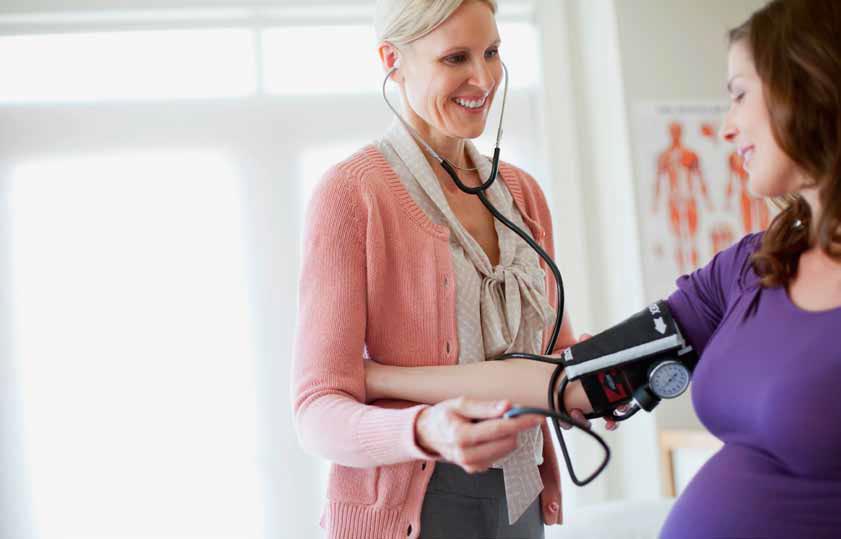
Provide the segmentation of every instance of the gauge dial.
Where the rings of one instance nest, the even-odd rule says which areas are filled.
[[[690,381],[690,374],[688,369],[682,364],[673,360],[668,360],[655,365],[651,370],[649,374],[649,385],[651,389],[658,397],[666,399],[674,398],[682,394],[688,386]]]

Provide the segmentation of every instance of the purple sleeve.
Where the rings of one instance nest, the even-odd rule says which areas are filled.
[[[705,266],[679,278],[676,282],[677,290],[669,296],[667,302],[685,337],[697,352],[701,353],[723,318],[732,300],[742,291],[743,283],[742,276],[749,262],[750,255],[758,248],[762,237],[761,233],[746,236],[733,246],[719,253]]]

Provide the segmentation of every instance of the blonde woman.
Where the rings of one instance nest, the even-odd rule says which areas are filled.
[[[509,351],[541,353],[554,319],[555,293],[540,259],[519,237],[496,221],[475,196],[461,192],[418,140],[418,136],[458,168],[461,181],[470,186],[480,185],[490,174],[491,163],[469,142],[484,132],[490,109],[504,80],[494,0],[382,0],[377,4],[376,27],[380,41],[378,50],[385,72],[401,94],[403,116],[409,127],[398,121],[381,138],[332,168],[318,186],[307,213],[293,378],[294,409],[299,437],[305,448],[333,461],[322,524],[330,538],[542,538],[545,524],[561,523],[559,471],[547,424],[539,416],[502,419],[511,402],[457,399],[424,406],[402,400],[366,401],[364,358],[395,366],[431,366],[475,363]],[[488,198],[505,216],[526,231],[552,256],[552,224],[546,200],[534,178],[510,164],[500,163],[499,178],[487,192]],[[565,319],[555,351],[574,342],[569,321]]]

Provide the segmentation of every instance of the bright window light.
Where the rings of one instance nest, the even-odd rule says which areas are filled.
[[[509,85],[510,89],[521,89],[532,88],[540,82],[540,58],[537,29],[533,24],[520,22],[503,22],[498,25],[502,43],[500,47],[500,55],[509,70],[511,79]]]
[[[228,159],[209,151],[151,152],[30,162],[14,168],[11,182],[13,359],[22,394],[27,478],[31,484],[33,520],[41,539],[180,539],[195,538],[256,539],[262,536],[257,460],[254,356],[243,258],[238,171]]]
[[[237,97],[255,93],[257,84],[253,31],[241,29],[212,29],[208,30],[178,30],[49,34],[0,37],[0,71],[3,81],[0,85],[0,103],[89,101],[116,99],[139,100],[156,99]]]
[[[376,53],[376,38],[372,27],[364,25],[354,26],[306,26],[273,28],[265,30],[262,34],[266,93],[286,95],[369,93],[377,91],[384,75]]]
[[[279,95],[352,94],[379,92],[384,76],[376,51],[376,38],[371,25],[345,26],[306,26],[269,28],[262,33],[266,92]],[[502,22],[499,26],[502,41],[501,56],[511,71],[510,89],[530,88],[538,83],[539,57],[536,28],[533,24],[514,22]]]

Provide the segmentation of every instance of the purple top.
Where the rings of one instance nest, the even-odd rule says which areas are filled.
[[[716,256],[707,266],[677,280],[678,289],[667,301],[690,343],[702,354],[693,378],[692,401],[701,422],[725,444],[697,473],[675,504],[661,532],[661,539],[725,538],[841,538],[841,421],[836,413],[841,393],[841,308],[818,312],[803,311],[791,302],[784,287],[762,288],[748,258],[760,246],[761,234],[747,236],[737,244]]]

